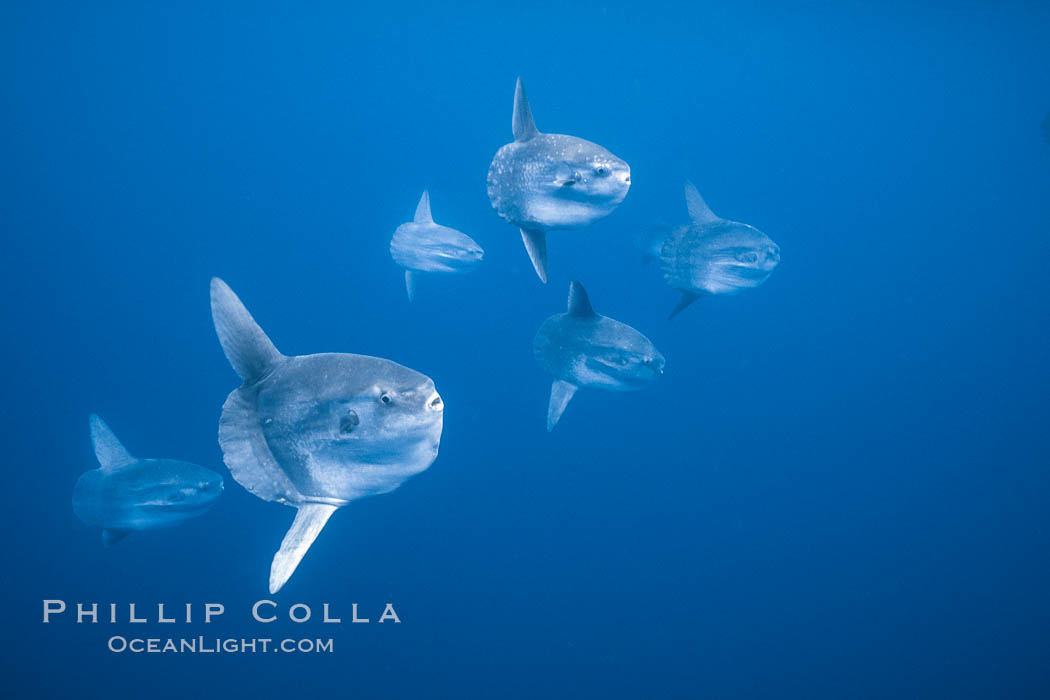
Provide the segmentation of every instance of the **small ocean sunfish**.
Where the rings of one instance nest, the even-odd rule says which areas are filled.
[[[271,564],[269,591],[274,594],[286,583],[334,511],[356,499],[390,492],[410,477],[427,469],[437,457],[443,422],[443,404],[431,378],[386,359],[343,353],[285,356],[279,352],[231,289],[216,277],[211,284],[211,305],[214,325],[224,353],[243,382],[224,402],[219,427],[219,440],[225,462],[238,483],[262,500],[280,502],[298,511]]]
[[[492,160],[487,177],[488,196],[495,211],[508,222],[520,228],[523,241],[538,276],[546,284],[547,278],[546,232],[553,230],[584,227],[612,212],[625,197],[630,186],[630,168],[628,164],[599,145],[574,136],[540,133],[535,125],[520,77],[516,85],[512,122],[514,141],[501,147]]]
[[[428,191],[424,191],[417,207],[413,221],[400,225],[396,230],[390,243],[390,253],[396,263],[405,268],[405,279],[408,296],[410,301],[414,298],[417,272],[458,273],[470,271],[479,265],[483,258],[483,249],[468,236],[452,228],[436,224],[431,214]]]
[[[131,532],[175,525],[202,514],[211,507],[223,492],[223,479],[218,473],[191,463],[166,459],[137,459],[130,454],[100,417],[93,414],[90,418],[91,438],[100,467],[82,474],[75,485],[72,500],[73,511],[85,523],[101,527],[103,543],[109,547]]]
[[[533,347],[535,359],[554,378],[548,410],[547,430],[551,431],[557,423],[576,390],[582,386],[615,391],[631,391],[645,388],[663,373],[665,360],[647,337],[628,325],[597,314],[593,311],[586,292],[578,281],[570,283],[567,312],[550,317],[542,324],[535,337]]]
[[[712,212],[691,182],[685,182],[685,197],[691,223],[667,231],[646,234],[637,238],[636,243],[644,253],[659,260],[664,278],[668,285],[682,292],[681,299],[670,315],[675,316],[702,295],[727,295],[758,286],[767,280],[780,261],[780,249],[766,234],[749,225],[720,218]]]

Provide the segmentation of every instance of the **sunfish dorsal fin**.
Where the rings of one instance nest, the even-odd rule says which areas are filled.
[[[310,503],[299,506],[293,523],[283,539],[280,550],[276,553],[272,562],[269,583],[269,594],[276,594],[291,576],[337,506],[325,504]]]
[[[271,372],[284,358],[256,322],[230,287],[219,278],[213,278],[210,286],[211,306],[214,325],[223,350],[232,366],[245,383],[255,382]]]
[[[430,203],[428,191],[424,190],[417,206],[414,217],[414,223],[420,224],[423,223],[434,223],[430,208]]]
[[[587,317],[595,315],[586,291],[583,286],[579,281],[571,280],[567,306],[569,315],[581,317]]]
[[[547,258],[546,235],[545,231],[536,231],[521,229],[522,238],[528,254],[536,272],[541,281],[546,284],[548,280],[547,267]]]
[[[697,224],[713,224],[721,219],[713,213],[706,203],[693,183],[687,180],[685,183],[684,188],[686,203],[689,215],[692,221]]]
[[[554,380],[552,384],[548,411],[547,424],[547,432],[552,431],[555,426],[559,421],[561,416],[578,387],[568,382],[561,380]]]
[[[410,302],[414,300],[417,280],[414,271],[406,269],[405,272],[405,279],[407,295]]]
[[[116,470],[135,462],[135,458],[131,455],[107,425],[98,415],[92,414],[89,419],[91,437],[96,457],[103,472],[108,472]]]
[[[530,140],[540,133],[536,127],[531,112],[521,78],[518,77],[516,84],[512,120],[512,132],[516,142],[522,142]]]

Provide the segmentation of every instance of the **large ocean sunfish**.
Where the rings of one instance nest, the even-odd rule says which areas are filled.
[[[223,479],[219,474],[195,464],[167,459],[139,459],[132,456],[100,417],[92,415],[89,420],[92,443],[100,467],[86,472],[80,476],[74,488],[72,506],[75,513],[83,522],[103,528],[102,539],[106,547],[114,544],[131,532],[173,526],[202,514],[211,507],[223,492]]]
[[[520,77],[516,85],[512,122],[514,141],[501,147],[492,160],[487,177],[488,196],[493,207],[500,216],[520,229],[525,247],[541,281],[547,282],[546,232],[553,230],[584,227],[611,213],[626,196],[631,182],[629,165],[601,146],[574,136],[540,133],[535,125]]]
[[[749,225],[720,218],[711,211],[693,184],[687,181],[684,186],[686,203],[691,223],[666,231],[654,231],[636,238],[636,243],[646,254],[659,260],[664,278],[668,285],[681,291],[681,298],[669,316],[674,317],[701,296],[734,294],[760,285],[767,280],[780,261],[780,248],[764,233]]]
[[[410,302],[414,297],[418,272],[457,273],[470,271],[479,265],[483,258],[483,249],[468,236],[455,229],[437,224],[432,217],[428,192],[424,191],[418,204],[413,221],[401,225],[396,229],[390,244],[391,255],[396,263],[405,268],[405,280]]]
[[[211,308],[216,331],[225,354],[244,383],[227,397],[220,420],[219,439],[225,462],[237,482],[259,498],[297,508],[297,514],[272,562],[268,589],[274,594],[285,584],[334,511],[355,499],[390,492],[410,477],[427,469],[437,456],[443,421],[443,403],[430,378],[386,359],[343,353],[285,356],[278,351],[232,290],[216,277],[211,284]]]
[[[550,317],[542,324],[535,337],[533,347],[535,359],[553,378],[547,421],[547,431],[553,430],[578,387],[590,387],[614,391],[631,391],[645,388],[663,373],[665,360],[648,338],[630,326],[594,312],[584,288],[578,281],[570,283],[567,312]]]

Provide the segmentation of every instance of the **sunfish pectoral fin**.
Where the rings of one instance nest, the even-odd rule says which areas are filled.
[[[428,191],[424,190],[417,206],[414,217],[414,223],[434,223],[431,212]]]
[[[279,591],[288,580],[299,564],[303,557],[338,506],[323,504],[305,504],[300,505],[292,525],[283,539],[280,550],[276,554],[272,562],[269,583],[269,591],[272,595]]]
[[[554,178],[554,183],[560,187],[573,186],[580,180],[578,174],[570,165],[563,163],[556,167]]]
[[[536,231],[528,230],[523,228],[521,231],[522,238],[527,252],[539,278],[543,283],[547,283],[548,279],[547,268],[547,258],[546,235],[545,231]]]
[[[405,269],[405,280],[407,295],[410,302],[414,300],[416,289],[416,284],[417,280],[416,275],[412,270]]]
[[[547,431],[550,432],[559,421],[561,416],[578,387],[568,382],[561,380],[555,380],[552,384],[547,421]]]
[[[278,351],[229,286],[219,278],[212,278],[210,291],[212,315],[215,328],[223,350],[234,369],[246,383],[254,382],[271,372],[285,357]]]
[[[126,449],[105,422],[97,414],[92,414],[89,418],[91,437],[97,459],[103,472],[110,472],[133,463],[135,459]]]
[[[713,213],[704,200],[695,186],[691,181],[686,181],[684,187],[685,196],[687,207],[690,217],[695,224],[710,224],[719,221],[719,217]]]
[[[672,319],[682,311],[698,299],[699,295],[689,292],[683,291],[678,302],[667,319]]]
[[[104,529],[101,536],[104,547],[109,548],[116,544],[129,534],[132,531],[121,529]]]
[[[512,120],[512,132],[516,142],[528,141],[539,134],[534,122],[521,78],[519,77],[516,84]]]

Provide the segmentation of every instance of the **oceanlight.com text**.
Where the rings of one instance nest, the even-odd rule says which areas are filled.
[[[144,653],[312,653],[334,653],[333,638],[321,639],[289,639],[275,640],[271,638],[211,638],[202,636],[191,638],[127,638],[118,635],[108,638],[107,647],[110,652],[135,654]]]

